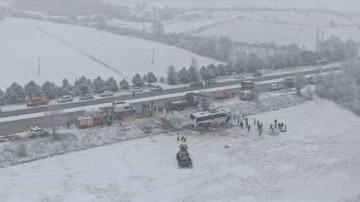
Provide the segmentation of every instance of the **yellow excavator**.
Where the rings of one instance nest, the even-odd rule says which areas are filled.
[[[188,147],[187,144],[180,142],[180,146],[179,147],[180,149],[176,155],[176,158],[178,162],[179,167],[188,167],[192,168],[192,163],[188,150],[187,151]]]

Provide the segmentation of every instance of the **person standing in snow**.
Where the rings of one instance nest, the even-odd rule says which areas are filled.
[[[67,122],[67,129],[69,129],[71,124],[69,120]]]
[[[256,123],[256,119],[254,119],[253,124],[254,126]]]
[[[285,130],[283,131],[286,132],[286,124],[284,127]]]
[[[281,130],[280,126],[281,128],[281,126],[280,122],[279,124],[278,122],[278,129]]]
[[[251,127],[249,123],[248,128],[248,133],[250,131],[250,127]]]
[[[187,140],[187,135],[184,135],[184,142],[188,141]]]
[[[135,97],[135,91],[133,91],[133,100]]]
[[[237,119],[237,125],[240,126],[240,120],[238,116]]]
[[[257,120],[257,125],[259,125],[259,120]]]
[[[177,141],[181,140],[180,139],[180,136],[178,132],[177,134]]]
[[[276,118],[274,121],[275,125],[275,130],[276,128],[277,122]]]

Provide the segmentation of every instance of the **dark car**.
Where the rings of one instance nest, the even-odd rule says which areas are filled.
[[[196,87],[203,86],[203,82],[199,82],[201,81],[197,82],[194,82],[190,83],[191,88],[192,87]]]
[[[262,75],[263,74],[259,72],[255,72],[254,74],[253,72],[253,77],[261,77]]]

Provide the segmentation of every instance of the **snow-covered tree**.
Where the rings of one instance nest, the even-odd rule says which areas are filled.
[[[163,36],[165,34],[165,30],[163,25],[160,21],[156,21],[154,22],[153,22],[152,26],[152,30],[155,35],[158,36]]]
[[[62,87],[61,85],[59,92],[60,90],[59,95],[70,95],[74,96],[76,93],[74,88],[75,87],[71,85],[68,80],[64,78],[62,82]]]
[[[217,75],[216,66],[213,64],[211,64],[207,66],[207,72],[208,70],[209,74],[210,72],[213,77],[214,78],[219,75]]]
[[[222,64],[220,64],[216,67],[217,75],[225,76],[226,74],[226,70],[224,65]]]
[[[169,84],[174,85],[177,83],[177,75],[175,67],[172,65],[170,65],[167,70],[167,80]]]
[[[198,69],[194,66],[190,66],[188,72],[188,80],[191,82],[199,81],[199,73]]]
[[[190,67],[194,67],[196,70],[198,67],[198,63],[196,58],[194,57],[191,58]]]
[[[98,93],[103,93],[106,89],[105,82],[99,75],[95,80],[94,78],[93,84],[94,85],[92,85],[95,92]]]
[[[142,86],[144,82],[143,81],[140,75],[140,74],[137,73],[136,76],[135,74],[132,80],[132,82],[135,86],[140,87]]]
[[[354,40],[350,39],[345,42],[345,49],[347,57],[348,58],[356,58],[354,57],[358,56],[359,50],[358,44]]]
[[[188,70],[184,67],[178,72],[177,76],[178,80],[182,83],[187,83],[189,82],[189,78],[188,74],[189,76]]]
[[[59,128],[65,124],[65,121],[64,110],[56,108],[56,106],[54,105],[49,105],[46,112],[44,112],[45,116],[45,123],[47,127],[51,129],[53,138],[55,139],[59,139],[58,132]]]
[[[157,78],[153,72],[148,72],[147,75],[147,81],[149,84],[150,85],[153,83],[157,82]]]
[[[147,83],[148,82],[148,78],[146,74],[144,74],[142,78],[143,83]]]
[[[203,66],[202,66],[199,71],[200,76],[202,76],[206,71],[207,73],[207,69]]]
[[[11,86],[6,89],[6,92],[4,97],[6,102],[9,103],[19,103],[24,102],[25,98],[24,88],[18,84],[14,82]]]
[[[24,91],[27,98],[28,96],[28,99],[32,99],[34,97],[39,97],[41,93],[41,89],[40,86],[33,81],[28,82],[25,86],[24,89]]]
[[[294,82],[296,90],[296,94],[299,96],[301,96],[301,90],[307,83],[306,79],[304,74],[300,72],[297,72],[294,79]]]
[[[57,85],[52,82],[50,82],[48,81],[43,84],[41,89],[42,93],[44,93],[48,99],[53,99],[57,97],[60,93],[60,88],[56,86]]]
[[[106,85],[110,91],[115,92],[119,90],[119,88],[116,80],[112,77],[111,77],[106,81]]]
[[[90,90],[89,85],[85,84],[82,84],[79,86],[78,93],[79,91],[79,95],[84,95],[90,93]]]
[[[129,83],[124,77],[124,79],[120,81],[119,86],[120,84],[121,89],[128,89],[129,87]]]
[[[84,76],[80,77],[80,78],[75,80],[74,87],[75,90],[77,95],[84,95],[84,92],[85,94],[90,93],[90,87],[92,86],[92,82],[91,79],[88,79]]]
[[[4,91],[3,93],[2,89],[0,89],[0,97],[4,96]]]

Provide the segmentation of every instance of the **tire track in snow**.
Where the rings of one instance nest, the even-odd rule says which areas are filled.
[[[87,57],[97,63],[113,71],[123,77],[129,80],[130,78],[127,76],[123,74],[119,71],[105,62],[100,60],[100,59],[93,57],[95,56],[90,55],[79,49],[71,45],[55,36],[45,31],[39,27],[36,28],[39,30],[50,37],[63,44],[71,49],[76,51]]]

